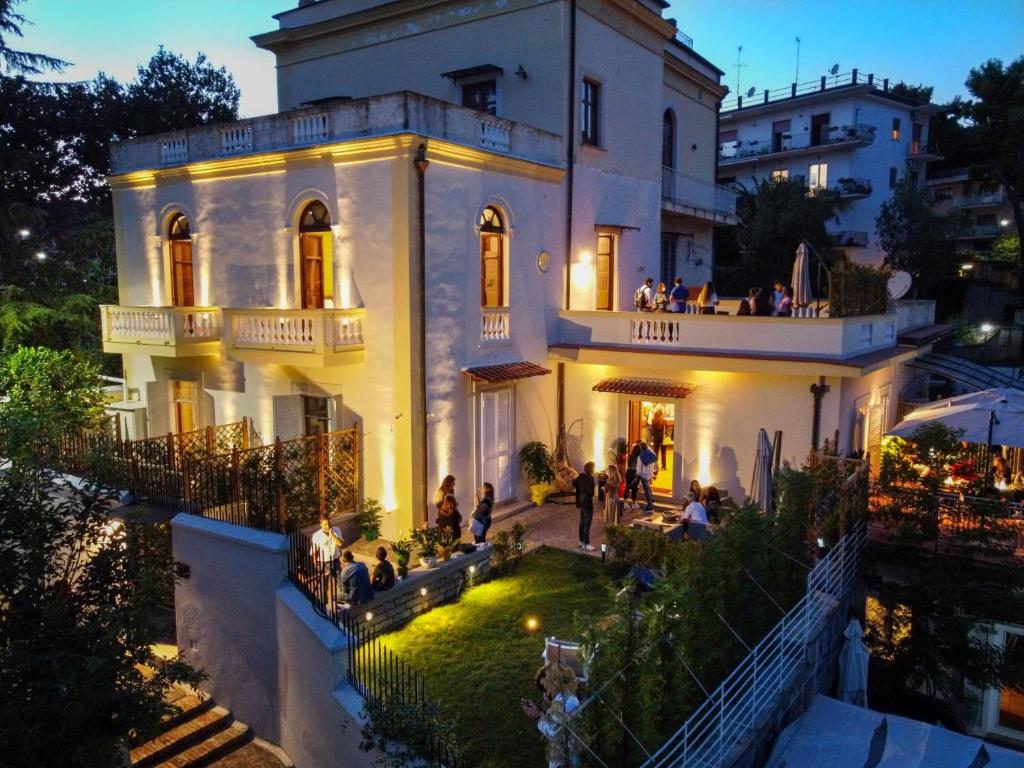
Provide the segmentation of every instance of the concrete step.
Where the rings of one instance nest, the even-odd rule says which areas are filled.
[[[158,764],[155,768],[202,768],[209,765],[231,753],[252,740],[253,735],[248,725],[232,721],[231,725],[200,742]]]
[[[197,705],[179,714],[176,721],[170,720],[166,731],[159,736],[131,750],[130,754],[132,765],[138,768],[150,768],[188,750],[229,727],[234,722],[230,712],[222,707],[205,707],[197,701]]]
[[[203,712],[212,708],[216,704],[212,698],[194,693],[186,693],[171,700],[171,703],[180,710],[174,714],[166,716],[163,721],[164,729],[168,730]]]

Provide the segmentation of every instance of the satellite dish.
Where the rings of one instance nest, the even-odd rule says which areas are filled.
[[[912,282],[912,276],[906,271],[899,270],[894,272],[887,282],[888,292],[892,299],[897,300],[906,295],[910,289]]]
[[[829,71],[830,74],[834,76],[837,74],[839,68],[839,64],[837,63],[833,65]]]
[[[745,95],[749,98],[752,97],[755,93],[756,92],[756,88],[754,87],[750,87]]]

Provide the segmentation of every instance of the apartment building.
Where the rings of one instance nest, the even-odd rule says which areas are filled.
[[[431,493],[445,474],[455,474],[464,504],[481,481],[493,482],[500,504],[526,497],[517,451],[530,439],[554,446],[562,432],[572,461],[604,461],[613,438],[637,439],[658,405],[669,423],[659,494],[680,500],[691,477],[743,497],[752,472],[757,430],[783,431],[783,455],[798,462],[818,439],[838,433],[843,446],[875,445],[896,411],[886,405],[901,389],[905,363],[920,350],[897,342],[909,316],[768,318],[636,314],[632,294],[647,275],[697,286],[712,275],[711,232],[735,222],[735,193],[715,183],[717,109],[725,93],[720,70],[699,55],[656,0],[493,0],[471,8],[443,0],[422,3],[320,0],[278,14],[278,28],[253,40],[277,56],[279,114],[122,142],[113,148],[111,184],[116,218],[120,304],[103,308],[104,349],[123,356],[128,385],[138,398],[111,408],[134,412],[138,429],[153,436],[250,417],[264,442],[355,426],[361,435],[360,491],[385,506],[384,535],[392,538],[427,517]]]
[[[954,212],[960,213],[966,217],[965,229],[957,235],[957,252],[968,258],[975,253],[985,253],[991,251],[993,243],[1000,237],[1014,232],[1012,207],[999,183],[972,179],[967,168],[954,168],[930,173],[924,184],[933,197],[936,213],[944,215]]]
[[[880,265],[885,256],[877,241],[874,221],[899,180],[906,178],[916,187],[924,184],[926,163],[939,158],[928,142],[928,121],[935,108],[932,104],[918,104],[892,91],[889,80],[854,70],[845,74],[822,76],[820,80],[779,89],[734,97],[723,104],[719,132],[719,182],[751,186],[754,181],[769,178],[801,179],[810,194],[826,189],[837,191],[841,200],[837,221],[828,223],[828,229],[847,256],[860,263]]]

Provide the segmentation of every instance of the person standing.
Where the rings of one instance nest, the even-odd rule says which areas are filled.
[[[329,517],[321,514],[319,521],[320,529],[311,536],[311,555],[320,575],[324,577],[328,575],[337,576],[339,572],[339,563],[345,544],[339,528],[331,525]]]
[[[636,510],[638,507],[636,500],[639,482],[636,469],[639,456],[643,445],[642,441],[638,440],[634,444],[628,456],[627,460],[625,476],[625,488],[623,496],[624,505],[629,505],[629,508]]]
[[[355,561],[353,554],[350,550],[346,550],[341,557],[344,564],[340,579],[342,599],[351,606],[356,606],[364,604],[372,600],[374,596],[368,568],[364,563]]]
[[[619,509],[621,476],[617,464],[613,463],[608,466],[606,473],[607,477],[605,485],[604,514],[604,521],[606,525],[619,525],[620,521]]]
[[[647,277],[642,285],[635,291],[634,298],[634,306],[638,312],[643,312],[652,311],[653,307],[653,278]]]
[[[654,510],[651,482],[656,474],[658,467],[658,456],[648,447],[646,443],[642,443],[641,451],[637,460],[636,469],[639,481],[643,488],[646,504],[643,511],[649,512]]]
[[[770,299],[770,308],[773,315],[777,315],[777,313],[783,300],[785,291],[784,288],[784,284],[781,279],[777,279],[774,283]]]
[[[668,302],[669,302],[666,286],[664,282],[659,282],[653,298],[653,312],[662,312],[667,311]]]
[[[666,469],[666,454],[664,442],[666,427],[666,422],[664,410],[660,403],[654,407],[652,416],[651,427],[651,431],[652,445],[654,452],[660,456],[660,462],[662,471]]]
[[[719,299],[712,282],[708,280],[704,285],[697,299],[698,309],[701,314],[715,314]]]
[[[437,527],[441,529],[449,532],[454,542],[459,542],[461,539],[461,527],[462,519],[461,514],[458,509],[458,504],[453,496],[447,496],[442,503],[437,519]]]
[[[783,295],[781,299],[776,305],[776,307],[772,314],[779,317],[788,317],[792,315],[793,295],[792,287],[786,286],[783,290]]]
[[[580,512],[579,535],[579,549],[587,551],[594,551],[595,547],[590,544],[590,531],[593,515],[594,496],[596,487],[596,480],[594,476],[595,466],[594,462],[587,462],[584,466],[584,472],[576,477],[573,482],[575,487],[576,505]]]
[[[449,474],[444,477],[440,486],[434,496],[434,504],[439,515],[445,498],[450,497],[454,499],[455,493],[455,477]]]
[[[681,277],[674,278],[674,284],[668,296],[669,302],[668,311],[673,312],[680,313],[684,312],[689,297],[688,290],[684,285]]]
[[[492,514],[494,503],[494,489],[492,483],[484,482],[478,490],[476,497],[477,504],[472,515],[471,531],[474,536],[474,543],[479,544],[486,544],[486,537],[492,521]]]

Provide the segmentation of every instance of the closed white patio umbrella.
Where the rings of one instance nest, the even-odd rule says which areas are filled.
[[[809,272],[810,266],[810,250],[806,242],[801,242],[796,251],[796,257],[791,278],[791,284],[794,292],[793,299],[794,306],[800,308],[810,305],[813,299]]]
[[[839,660],[839,684],[838,699],[867,708],[867,694],[869,654],[863,640],[863,631],[859,622],[855,617],[849,623],[844,631],[845,640]]]
[[[758,435],[753,474],[749,498],[754,503],[766,514],[770,514],[772,510],[773,492],[773,476],[772,471],[773,449],[765,428],[760,428]]]
[[[1007,388],[997,388],[937,401],[917,409],[909,414],[887,434],[909,438],[921,425],[939,422],[954,430],[962,431],[962,440],[972,443],[1024,447],[1024,391]]]

